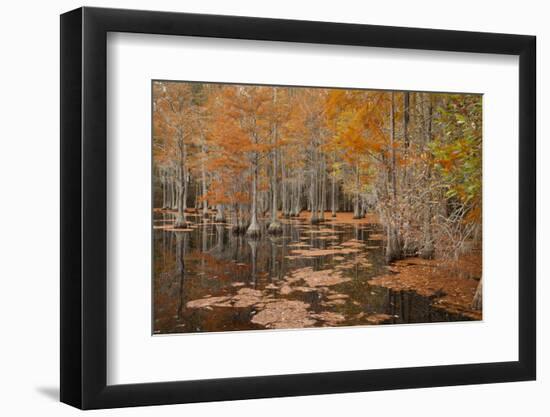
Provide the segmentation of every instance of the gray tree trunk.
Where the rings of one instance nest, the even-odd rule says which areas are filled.
[[[284,217],[289,217],[289,196],[287,195],[288,187],[287,188],[286,171],[284,161],[284,153],[281,149],[280,157],[281,163],[281,187],[282,209],[282,213]]]
[[[185,217],[185,209],[184,211],[186,193],[187,189],[185,181],[184,171],[184,167],[181,165],[178,169],[178,183],[177,188],[178,204],[177,214],[174,226],[176,228],[186,228],[187,224]]]
[[[318,171],[318,158],[316,146],[314,136],[311,140],[312,152],[312,162],[313,160],[311,171],[310,197],[311,206],[310,207],[310,224],[316,224],[319,222],[318,215],[318,177],[317,179]]]
[[[163,167],[161,176],[162,190],[162,208],[165,209],[168,207],[167,198],[167,184],[166,171]]]
[[[354,219],[358,219],[361,217],[360,212],[360,189],[359,176],[360,178],[359,169],[359,165],[357,162],[355,169],[355,185],[354,206],[353,213],[354,213],[353,217]]]
[[[258,158],[257,153],[254,157],[253,169],[252,190],[252,199],[251,218],[251,222],[246,232],[246,235],[253,238],[256,238],[260,236],[260,227],[257,216],[257,203],[258,195],[257,197],[258,175]]]
[[[224,205],[222,204],[217,204],[217,211],[215,219],[216,222],[225,222]]]
[[[480,279],[472,302],[472,308],[475,310],[482,310],[482,291],[483,293],[482,286],[482,279]]]
[[[386,262],[390,262],[402,257],[402,248],[399,230],[397,206],[397,193],[396,170],[395,137],[395,99],[393,91],[391,94],[390,121],[390,145],[391,153],[389,178],[391,186],[390,207],[388,211],[387,228]]]
[[[331,177],[331,213],[332,217],[336,217],[336,211],[337,213],[336,204],[336,179],[334,173]]]
[[[324,156],[321,157],[320,169],[321,171],[320,175],[321,181],[320,188],[319,217],[319,221],[323,223],[325,219],[326,199],[326,169],[325,165],[326,165]]]
[[[202,208],[203,216],[206,216],[208,212],[208,203],[206,199],[207,192],[206,173],[205,167],[205,163],[204,159],[206,154],[206,150],[204,144],[204,139],[201,134],[202,151],[203,155],[201,159],[201,172],[202,194]]]
[[[273,147],[271,155],[272,159],[271,186],[271,193],[272,197],[271,206],[271,220],[268,228],[268,232],[272,234],[278,234],[282,233],[282,226],[278,219],[277,212],[278,207],[277,196],[277,166],[278,168],[277,159],[277,136],[278,132],[276,123],[274,123],[272,127],[272,143]],[[277,90],[275,87],[273,90],[273,103],[275,106],[277,99]]]
[[[430,189],[431,169],[429,163],[428,165],[426,176],[426,188],[428,191],[426,195],[426,201],[424,202],[423,223],[422,229],[423,233],[423,241],[420,250],[420,257],[427,259],[433,259],[435,252],[434,242],[432,230],[432,202],[431,204],[432,196]],[[428,95],[428,102],[427,115],[425,123],[425,145],[428,146],[432,139],[432,105],[431,96]]]

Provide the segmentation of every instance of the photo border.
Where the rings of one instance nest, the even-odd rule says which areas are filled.
[[[237,330],[233,329],[210,331],[184,332],[177,332],[155,333],[154,328],[154,320],[155,302],[154,298],[155,288],[155,244],[154,227],[155,175],[154,167],[155,159],[153,150],[154,146],[154,125],[153,121],[154,115],[153,109],[154,105],[154,84],[158,82],[167,83],[200,84],[211,84],[221,86],[234,86],[285,88],[337,90],[371,92],[414,93],[459,95],[472,96],[479,96],[483,99],[484,93],[458,92],[424,90],[406,89],[379,89],[368,87],[346,87],[307,85],[258,83],[229,82],[215,81],[183,80],[155,78],[150,80],[150,94],[151,100],[150,107],[151,131],[150,135],[151,145],[151,177],[150,181],[151,189],[150,224],[151,237],[150,241],[151,247],[151,326],[150,331],[152,337],[163,336],[203,334],[236,332],[265,331],[273,331],[274,329],[265,328],[263,329],[255,329]],[[286,327],[276,330],[313,330],[352,327],[365,327],[367,324],[358,324],[354,325],[337,325],[322,327],[306,327],[302,328],[294,327]],[[483,317],[470,320],[465,319],[461,320],[452,320],[448,322],[436,322],[400,323],[397,325],[416,324],[431,324],[454,323],[459,322],[463,323],[474,322],[483,322]],[[392,326],[396,325],[395,323],[387,324],[380,324],[386,326]],[[480,313],[483,315],[483,309]]]
[[[106,408],[352,392],[532,380],[536,379],[536,37],[530,36],[274,19],[83,7],[61,15],[61,260],[61,401],[82,409]],[[106,52],[108,32],[120,32],[344,45],[516,55],[519,59],[519,294],[519,361],[453,365],[280,375],[132,384],[107,385],[107,118],[106,101],[107,93]]]

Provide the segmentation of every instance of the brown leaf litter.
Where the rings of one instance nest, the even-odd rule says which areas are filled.
[[[388,269],[393,273],[376,277],[368,281],[371,285],[383,286],[398,291],[414,291],[423,296],[434,298],[434,307],[453,313],[462,314],[475,320],[482,319],[482,312],[471,309],[471,304],[479,281],[473,277],[481,277],[481,256],[469,256],[460,258],[458,261],[436,260],[426,260],[418,258],[408,258],[394,262]]]
[[[311,267],[305,267],[293,271],[290,277],[288,277],[287,281],[296,282],[300,280],[304,280],[308,287],[319,287],[336,285],[344,282],[351,281],[351,278],[343,277],[341,272],[330,269],[314,271]]]
[[[274,302],[267,304],[265,308],[252,317],[251,322],[265,326],[267,328],[277,329],[288,328],[298,328],[311,327],[317,322],[310,317],[308,310],[310,305],[301,301],[291,300],[279,300]]]

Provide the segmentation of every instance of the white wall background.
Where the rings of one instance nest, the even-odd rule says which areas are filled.
[[[78,1],[62,0],[53,3],[34,1],[3,4],[0,27],[1,34],[0,143],[0,187],[3,199],[0,209],[0,316],[3,333],[0,348],[0,412],[4,415],[77,415],[77,410],[58,403],[59,277],[59,14],[82,5]],[[547,394],[550,389],[550,365],[547,357],[550,343],[550,301],[546,300],[550,287],[547,278],[550,268],[543,258],[550,248],[550,220],[540,214],[550,209],[550,191],[542,189],[550,180],[550,166],[542,167],[542,163],[550,154],[549,143],[543,143],[542,138],[549,130],[542,121],[546,104],[541,97],[550,97],[550,86],[541,75],[548,68],[550,31],[544,2],[525,0],[521,2],[464,0],[453,2],[419,0],[415,1],[359,2],[351,0],[303,2],[288,0],[265,2],[250,0],[204,0],[193,2],[159,0],[89,1],[85,5],[206,13],[227,14],[436,28],[533,34],[538,36],[538,87],[539,237],[538,378],[536,382],[321,396],[99,411],[93,415],[161,416],[180,415],[268,416],[311,414],[326,416],[345,413],[412,416],[543,415],[550,411]]]

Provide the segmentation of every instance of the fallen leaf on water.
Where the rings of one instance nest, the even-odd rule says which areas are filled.
[[[376,314],[373,314],[368,316],[366,319],[370,324],[380,324],[391,319],[392,317],[391,315],[380,313]]]
[[[323,312],[312,314],[311,317],[318,319],[322,321],[326,324],[331,326],[336,325],[341,322],[345,320],[345,316],[339,313],[332,312],[328,311],[323,311]]]
[[[330,270],[332,269],[315,271],[310,267],[306,267],[295,270],[290,277],[284,279],[288,281],[297,282],[295,281],[304,280],[309,287],[331,286],[352,280],[347,277],[343,277],[340,271]]]
[[[335,299],[335,300],[324,302],[321,304],[324,306],[332,307],[346,304],[346,301],[343,299]]]
[[[287,295],[291,293],[292,292],[292,288],[288,285],[284,284],[280,289],[280,293],[283,295]]]
[[[349,297],[349,295],[345,294],[335,293],[337,294],[331,294],[326,297],[329,300],[346,299],[350,298]]]
[[[330,249],[321,249],[299,250],[293,250],[290,252],[294,255],[299,255],[303,257],[315,257],[331,255],[342,254],[347,254],[359,252],[361,251],[359,249],[351,248],[344,248],[340,249],[335,247],[331,247]]]
[[[210,306],[216,306],[230,300],[231,297],[225,296],[221,296],[217,297],[207,297],[200,299],[190,301],[186,304],[188,308],[202,308]]]
[[[309,304],[307,304],[301,301],[289,300],[279,300],[266,305],[264,309],[257,313],[251,320],[254,323],[262,325],[268,328],[278,329],[285,328],[297,328],[310,327],[315,324],[316,321],[311,318],[308,313]]]

